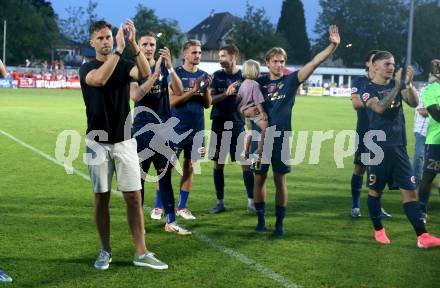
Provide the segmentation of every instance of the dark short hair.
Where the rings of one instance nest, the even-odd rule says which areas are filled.
[[[238,56],[239,52],[239,49],[233,44],[230,44],[223,46],[218,50],[222,51],[222,50],[227,52],[229,55],[233,55]]]
[[[90,35],[91,35],[95,32],[100,30],[104,28],[112,29],[112,25],[104,20],[100,20],[93,22],[90,24],[89,31]]]
[[[394,57],[390,52],[386,51],[379,51],[373,56],[372,63],[374,63],[380,60],[389,59],[393,57]]]

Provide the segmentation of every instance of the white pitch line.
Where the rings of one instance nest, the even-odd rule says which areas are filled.
[[[287,279],[282,276],[258,263],[254,260],[232,249],[217,243],[205,235],[197,232],[192,234],[200,241],[212,247],[225,254],[234,258],[240,262],[259,272],[268,278],[273,280],[280,284],[284,287],[289,288],[297,288],[302,287],[297,284]],[[36,153],[46,159],[64,168],[64,164],[49,155],[38,149],[26,143],[12,135],[0,129],[0,133],[17,143],[26,148]],[[86,174],[72,167],[73,173],[89,181],[90,181],[90,177]],[[112,192],[117,192],[117,191],[112,189]],[[119,195],[122,193],[117,193],[115,194]]]

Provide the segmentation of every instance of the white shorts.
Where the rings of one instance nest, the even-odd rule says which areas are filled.
[[[92,140],[86,139],[87,153],[85,160],[88,165],[88,169],[94,192],[97,193],[102,193],[109,192],[111,189],[113,173],[116,172],[118,191],[125,192],[137,191],[141,189],[141,181],[139,161],[137,153],[137,141],[133,138],[131,139],[113,144],[100,143]]]

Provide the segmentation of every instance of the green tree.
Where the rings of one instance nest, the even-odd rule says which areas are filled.
[[[160,41],[159,46],[165,46],[169,48],[171,52],[174,57],[178,57],[180,53],[181,46],[183,42],[184,36],[180,29],[177,21],[169,19],[161,19],[156,15],[154,10],[147,7],[139,3],[136,7],[136,13],[133,19],[135,25],[137,30],[137,34],[139,35],[143,32],[150,31],[157,34],[162,32],[162,36],[159,41]]]
[[[7,20],[7,32],[6,55],[6,60],[8,65],[17,65],[24,64],[25,59],[50,59],[53,50],[60,41],[61,38],[57,23],[57,17],[52,7],[50,2],[42,0],[2,0],[0,11],[0,20]]]
[[[372,49],[388,50],[393,53],[397,61],[403,57],[406,49],[406,42],[405,31],[407,31],[407,25],[409,12],[407,7],[403,4],[401,0],[364,0],[360,1],[342,0],[320,0],[322,11],[319,16],[315,26],[315,30],[320,36],[313,50],[318,51],[327,46],[327,36],[329,24],[338,24],[342,42],[340,47],[336,50],[335,57],[341,58],[346,66],[351,67],[363,67],[363,59],[365,54]]]
[[[434,0],[430,1],[418,1],[416,8],[414,18],[413,47],[413,62],[417,62],[423,68],[424,72],[417,80],[425,80],[430,70],[430,63],[432,59],[439,59],[440,57],[439,49],[440,45],[440,5],[438,1]]]
[[[82,43],[86,43],[89,39],[89,27],[92,22],[96,21],[97,17],[96,10],[98,4],[95,1],[89,0],[86,8],[79,6],[69,6],[66,10],[68,16],[64,19],[59,19],[59,25],[61,30],[65,38],[75,42]]]
[[[302,4],[301,0],[284,0],[282,5],[281,16],[278,21],[277,29],[277,33],[282,35],[287,40],[288,44],[286,48],[288,56],[288,62],[294,64],[306,64],[310,59],[310,43],[307,35],[305,21],[303,4]]]
[[[274,26],[267,17],[264,9],[260,8],[255,8],[248,3],[247,4],[245,16],[241,20],[233,29],[231,33],[231,40],[236,44],[246,59],[252,58],[257,60],[264,61],[264,55],[267,50],[275,46],[287,47],[287,41],[282,35],[277,34]]]

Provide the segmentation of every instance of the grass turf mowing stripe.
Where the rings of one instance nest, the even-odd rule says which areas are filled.
[[[236,251],[235,250],[219,244],[205,235],[200,233],[194,233],[195,237],[200,241],[221,252],[234,258],[238,261],[250,267],[264,275],[264,276],[277,282],[284,287],[293,288],[299,288],[299,285],[287,279],[273,271],[267,268],[248,257]],[[10,134],[0,129],[0,133],[22,146],[34,152],[57,165],[64,167],[64,164],[49,155],[38,149],[30,145]],[[71,167],[74,174],[75,174],[89,181],[90,181],[90,177],[86,174],[78,170],[73,167]],[[117,191],[112,189],[113,193],[122,196]]]

